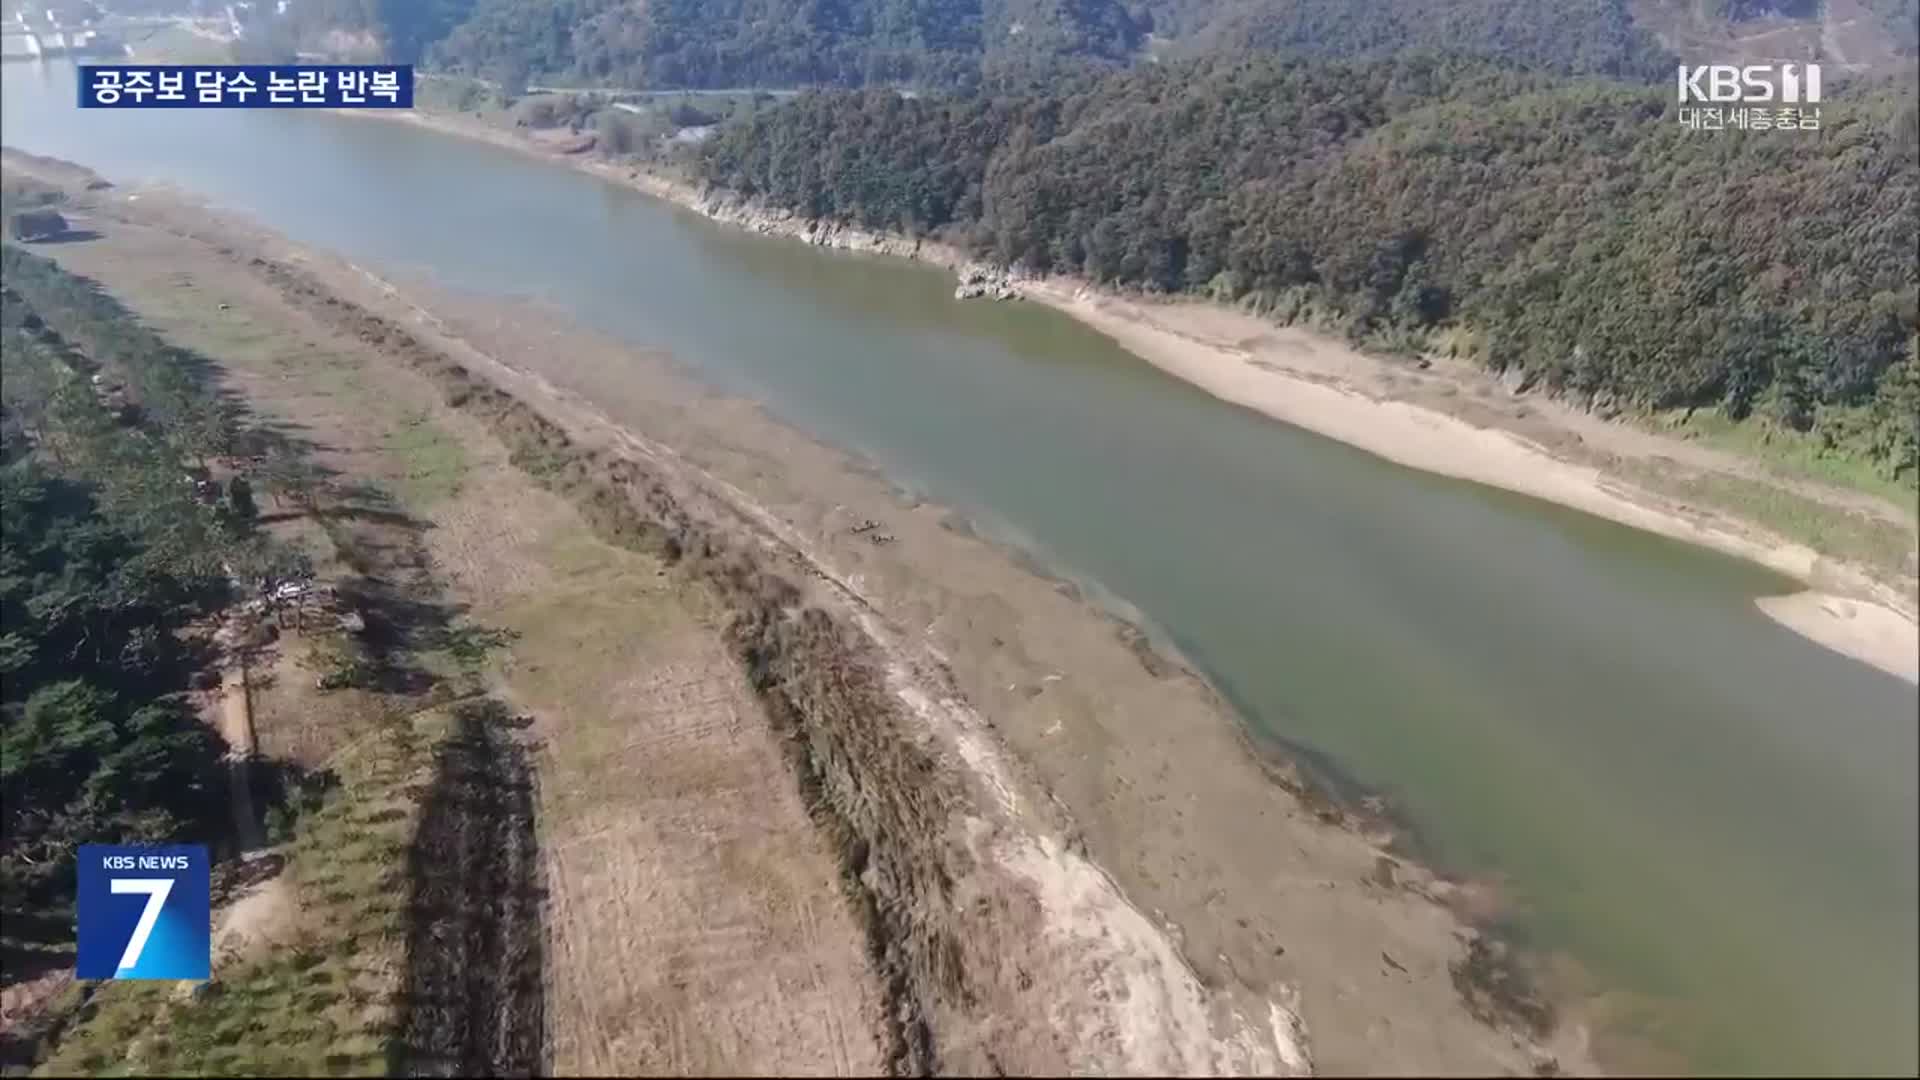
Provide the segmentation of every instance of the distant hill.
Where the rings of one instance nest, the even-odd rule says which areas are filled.
[[[1141,0],[1139,14],[1171,56],[1231,46],[1278,50],[1312,56],[1374,58],[1418,48],[1467,53],[1554,72],[1632,77],[1664,77],[1677,58],[1693,63],[1746,63],[1787,60],[1824,62],[1851,72],[1909,71],[1920,48],[1920,0],[1425,0]]]
[[[1110,64],[1130,62],[1138,53],[1143,31],[1119,0],[302,0],[280,21],[279,44],[313,42],[325,28],[372,28],[386,40],[390,55],[448,70],[513,81],[528,78],[637,87],[702,88],[909,83],[961,88],[998,75],[1045,69],[1063,59]]]
[[[929,89],[1005,88],[1073,68],[1115,68],[1140,59],[1176,60],[1222,52],[1267,51],[1312,58],[1382,59],[1410,52],[1454,53],[1544,72],[1655,81],[1670,78],[1674,63],[1821,61],[1851,74],[1909,70],[1920,51],[1920,0],[297,0],[254,45],[265,52],[330,49],[329,42],[379,40],[392,58],[489,78],[660,88],[914,85]]]
[[[1667,76],[1674,61],[1651,33],[1636,25],[1625,0],[1145,0],[1144,9],[1158,36],[1171,40],[1173,54],[1204,52],[1226,47],[1272,50],[1329,58],[1380,58],[1411,50],[1458,52],[1556,72],[1646,78]]]

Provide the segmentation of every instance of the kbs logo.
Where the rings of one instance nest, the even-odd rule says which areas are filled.
[[[1732,66],[1728,65],[1682,66],[1678,68],[1678,100],[1682,105],[1698,102],[1756,104],[1760,103],[1817,104],[1821,101],[1820,67],[1816,64],[1803,65],[1785,63],[1777,65]]]
[[[210,974],[210,867],[207,850],[203,845],[145,846],[82,845],[78,861],[78,949],[76,977],[86,979],[208,979]]]
[[[1694,130],[1720,130],[1728,127],[1746,130],[1818,130],[1820,114],[1821,90],[1820,68],[1817,64],[1786,63],[1744,66],[1724,65],[1679,66],[1677,77],[1680,125]],[[1698,108],[1696,103],[1712,103]]]

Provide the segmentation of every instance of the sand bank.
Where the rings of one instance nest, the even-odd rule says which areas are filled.
[[[1023,285],[1023,295],[1072,315],[1150,363],[1221,398],[1360,448],[1396,463],[1548,500],[1629,526],[1709,547],[1765,566],[1814,586],[1809,591],[1756,601],[1760,611],[1827,647],[1912,681],[1920,681],[1920,628],[1904,611],[1898,593],[1859,570],[1721,515],[1670,510],[1660,497],[1622,483],[1599,467],[1570,461],[1503,429],[1479,426],[1436,409],[1374,395],[1362,388],[1367,379],[1378,381],[1380,363],[1343,345],[1299,330],[1276,328],[1222,309],[1121,299],[1069,284],[1042,282]],[[1183,319],[1219,332],[1223,320],[1242,320],[1249,337],[1243,345],[1210,340],[1182,324]]]

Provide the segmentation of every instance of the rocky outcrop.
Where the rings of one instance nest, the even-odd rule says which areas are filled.
[[[969,263],[959,270],[959,284],[954,292],[955,299],[968,299],[984,297],[996,300],[1017,299],[1020,295],[1017,289],[1015,272],[982,263]]]
[[[874,231],[823,219],[807,218],[788,209],[773,207],[729,193],[714,191],[695,193],[681,185],[668,184],[668,197],[715,220],[764,235],[785,236],[823,247],[919,259],[931,255],[936,262],[951,265],[958,253],[938,254],[926,249],[940,247],[919,239]]]
[[[973,260],[957,248],[928,239],[872,230],[830,220],[805,217],[789,209],[774,207],[718,189],[700,190],[674,179],[634,170],[625,179],[649,193],[685,206],[711,219],[762,235],[791,237],[820,247],[902,257],[929,262],[955,271],[960,280],[954,294],[957,299],[986,298],[1006,300],[1020,297],[1019,285],[1026,277],[1019,271]]]

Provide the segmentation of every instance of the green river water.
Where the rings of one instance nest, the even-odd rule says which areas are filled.
[[[1811,644],[1765,619],[1751,601],[1792,584],[1748,565],[1520,497],[1417,473],[1225,404],[1161,374],[1064,316],[1028,306],[953,302],[948,275],[902,261],[846,256],[734,232],[602,181],[478,144],[393,125],[288,111],[79,112],[69,67],[10,63],[4,70],[4,142],[83,163],[118,181],[164,180],[386,272],[423,274],[457,289],[543,299],[602,332],[665,350],[714,384],[757,397],[790,422],[880,463],[900,483],[973,515],[1051,564],[1131,606],[1205,671],[1256,728],[1307,750],[1312,761],[1386,797],[1417,827],[1422,853],[1449,869],[1499,878],[1520,912],[1512,932],[1539,950],[1567,955],[1599,985],[1647,1005],[1630,1027],[1706,1071],[1915,1072],[1920,875],[1915,687]]]

